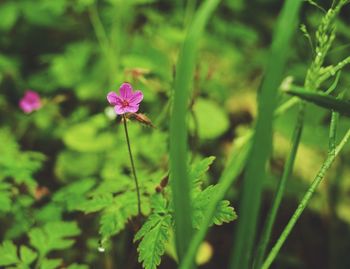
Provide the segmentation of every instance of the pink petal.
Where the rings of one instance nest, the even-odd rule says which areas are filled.
[[[126,108],[125,106],[125,111],[128,112],[134,113],[138,111],[139,109],[139,104],[129,104]]]
[[[143,97],[143,93],[140,91],[135,91],[132,96],[129,100],[129,104],[134,105],[135,103],[135,105],[140,103],[142,101]]]
[[[123,83],[120,87],[120,95],[123,99],[127,100],[132,97],[133,93],[133,90],[131,84],[127,83]]]
[[[23,112],[27,113],[31,113],[33,110],[32,106],[23,99],[21,101],[20,99],[19,106],[23,111]]]
[[[40,98],[39,94],[31,90],[27,90],[25,93],[24,99],[34,101],[40,100]]]
[[[110,104],[112,105],[116,105],[118,101],[118,99],[119,99],[117,94],[114,92],[109,92],[107,95],[107,99]]]
[[[124,107],[121,105],[117,105],[113,107],[115,108],[114,109],[117,115],[121,115],[126,113],[127,111],[126,112],[126,107]]]

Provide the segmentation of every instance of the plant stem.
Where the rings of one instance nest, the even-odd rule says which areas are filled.
[[[285,166],[282,177],[279,183],[275,197],[263,230],[257,253],[257,256],[255,261],[254,268],[260,268],[261,265],[265,256],[267,245],[268,245],[272,230],[278,211],[280,205],[282,200],[286,184],[286,183],[292,172],[300,140],[302,132],[304,120],[305,107],[305,103],[303,101],[300,105],[298,114],[297,121],[293,134],[291,151],[290,152],[287,160]]]
[[[132,153],[131,149],[130,140],[127,127],[126,118],[124,114],[123,117],[122,115],[123,119],[125,133],[128,149],[130,159],[132,170],[133,176],[134,178],[137,195],[138,209],[138,214],[140,217],[141,213],[141,206],[140,193],[138,181],[135,167]]]
[[[332,164],[336,157],[342,149],[348,140],[350,136],[350,128],[345,135],[342,140],[336,148],[334,154],[329,154],[315,178],[299,204],[293,215],[284,229],[282,233],[263,264],[261,269],[268,269],[276,257],[279,251],[289,235],[300,216],[306,207],[316,189],[322,180],[324,178],[325,174]]]

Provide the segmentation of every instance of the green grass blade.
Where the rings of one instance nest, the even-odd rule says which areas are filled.
[[[274,59],[268,63],[264,80],[262,84],[259,99],[258,115],[252,147],[243,184],[243,193],[240,206],[238,223],[230,268],[241,269],[246,269],[250,267],[252,249],[254,241],[257,221],[261,201],[260,201],[262,189],[266,171],[265,172],[266,163],[271,154],[272,142],[272,126],[276,104],[278,88],[281,82],[290,46],[289,45],[291,38],[297,27],[297,19],[302,0],[287,0],[284,5],[283,9],[278,21],[276,30],[271,48],[269,59]]]
[[[321,107],[339,112],[341,114],[346,116],[350,116],[350,102],[338,99],[334,97],[321,92],[316,92],[297,87],[293,87],[292,89],[286,91],[289,95],[297,96],[302,99],[309,102],[313,103]]]
[[[173,200],[175,212],[175,230],[177,253],[180,262],[183,259],[192,236],[192,226],[190,192],[190,186],[187,174],[187,134],[186,117],[187,113],[191,87],[193,79],[198,43],[208,19],[218,5],[221,0],[207,0],[202,5],[196,14],[185,40],[180,54],[176,70],[176,74],[174,86],[174,99],[170,123],[170,155],[171,177],[171,185],[173,196]]]
[[[311,185],[305,194],[294,213],[290,220],[284,229],[276,243],[267,257],[261,268],[262,269],[268,269],[276,257],[285,241],[292,230],[297,221],[306,207],[316,189],[324,177],[325,174],[332,164],[336,157],[345,145],[348,140],[349,140],[350,136],[350,128],[345,135],[342,140],[336,148],[333,154],[329,154],[326,160],[317,174]]]

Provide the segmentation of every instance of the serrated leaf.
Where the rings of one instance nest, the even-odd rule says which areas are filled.
[[[216,192],[219,185],[211,185],[196,195],[193,201],[193,224],[195,228],[199,228],[202,222],[207,208],[213,196]],[[237,218],[237,216],[234,210],[230,205],[229,201],[223,200],[218,205],[213,218],[211,225],[215,223],[216,225],[220,225],[224,223],[224,222],[228,222],[232,221]]]
[[[36,259],[37,255],[38,254],[31,249],[24,245],[20,247],[20,256],[21,260],[25,265],[29,265]]]
[[[237,219],[237,215],[233,207],[230,206],[230,202],[227,200],[222,200],[217,207],[217,209],[213,218],[213,220],[214,224],[218,225],[222,225],[224,223],[228,223],[236,219]]]
[[[138,241],[139,240],[147,234],[151,230],[161,221],[163,217],[158,214],[151,214],[148,218],[146,222],[142,225],[141,229],[135,234],[134,238],[134,242]]]
[[[303,89],[304,88],[294,87],[294,88],[286,91],[288,94],[296,96],[306,101],[311,102],[317,105],[327,109],[333,110],[342,114],[346,116],[350,116],[350,102],[348,101],[341,100],[334,97],[321,92],[315,92]]]
[[[138,213],[136,197],[135,193],[129,192],[121,195],[117,196],[113,202],[113,204],[109,206],[103,211],[100,222],[100,233],[103,239],[101,240],[105,240],[114,235],[118,233],[123,229],[124,229],[125,225],[130,218],[137,215]]]
[[[190,169],[189,170],[189,180],[195,184],[196,185],[198,185],[200,182],[202,178],[209,169],[210,165],[214,162],[215,158],[214,156],[210,156],[210,157],[205,158],[202,160],[191,165]]]
[[[76,209],[83,211],[86,213],[90,213],[99,211],[113,204],[113,195],[110,193],[106,193],[104,194],[96,195],[85,201],[76,206]]]
[[[2,266],[6,266],[18,263],[19,261],[18,257],[17,256],[17,248],[15,244],[14,244],[10,241],[4,241],[0,247],[0,265]]]
[[[161,257],[164,253],[165,249],[165,245],[169,238],[169,232],[171,225],[171,215],[166,215],[162,216],[158,215],[158,221],[154,221],[157,217],[150,218],[148,226],[143,231],[144,235],[138,247],[138,251],[139,255],[138,261],[142,262],[142,266],[146,269],[156,269],[161,261]],[[144,232],[147,230],[146,234]],[[151,228],[149,227],[154,226]]]
[[[73,239],[68,239],[67,237],[77,236],[80,232],[80,230],[75,222],[63,222],[59,221],[57,222],[53,222],[47,223],[44,227],[40,228],[34,228],[29,232],[29,236],[31,245],[37,249],[42,256],[44,256],[48,253],[53,250],[58,250],[67,248],[73,245],[74,241]]]

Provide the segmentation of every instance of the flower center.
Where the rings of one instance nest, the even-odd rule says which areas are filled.
[[[126,107],[129,106],[129,102],[127,100],[123,100],[122,103],[122,107]]]

